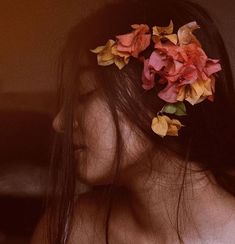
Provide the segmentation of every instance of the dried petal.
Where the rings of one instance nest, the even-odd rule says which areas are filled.
[[[163,27],[155,26],[152,28],[153,37],[153,41],[156,43],[160,41],[162,39],[166,39],[175,44],[176,45],[178,41],[178,38],[176,34],[172,34],[173,32],[173,24],[172,19],[167,27]]]
[[[151,127],[154,132],[158,135],[162,137],[166,136],[168,128],[168,124],[166,120],[163,116],[158,115],[157,117],[153,118]]]
[[[172,136],[178,136],[178,132],[182,126],[182,125],[179,120],[173,119],[169,122],[168,127],[167,135]]]
[[[201,102],[208,98],[208,99],[212,99],[212,98],[214,91],[214,79],[212,78],[205,81],[203,80],[198,80],[195,82],[189,85],[182,86],[179,91],[177,98],[178,101],[181,101],[186,100],[193,105]]]
[[[166,60],[164,56],[160,55],[158,51],[154,51],[154,53],[153,51],[149,59],[149,66],[155,70],[156,71],[160,71],[163,67],[167,65],[167,64]]]
[[[167,136],[165,135],[174,136],[178,136],[178,132],[182,126],[182,125],[179,120],[174,119],[170,119],[168,116],[164,115],[158,115],[157,117],[153,118],[151,127],[154,132],[158,135],[162,137]]]
[[[158,93],[158,97],[159,97],[163,100],[169,103],[173,103],[177,102],[178,90],[176,84],[177,83],[171,83],[169,82],[165,88]]]
[[[155,73],[152,72],[149,66],[149,59],[145,59],[147,60],[144,60],[144,68],[142,72],[142,82],[143,82],[142,86],[145,90],[149,90],[153,88],[155,84],[154,85]]]
[[[143,24],[139,25],[135,24],[136,25],[132,25],[132,27],[134,30],[130,33],[125,34],[116,36],[116,37],[118,41],[117,46],[117,50],[123,52],[129,53],[129,55],[133,55],[132,56],[137,58],[140,52],[144,51],[150,44],[151,36],[149,33],[149,28],[148,26]]]
[[[171,20],[168,26],[164,27],[154,26],[153,29],[153,35],[158,35],[156,36],[163,35],[169,35],[173,33],[173,28],[174,28],[172,20]]]
[[[218,59],[208,59],[204,69],[204,71],[208,77],[217,72],[221,70],[222,69]]]
[[[192,42],[197,43],[199,46],[200,44],[196,37],[191,33],[195,30],[199,28],[200,28],[196,21],[193,21],[179,28],[178,33],[179,44],[182,45],[186,45]]]
[[[115,63],[118,68],[121,69],[129,62],[129,57],[131,56],[127,53],[123,52],[123,53],[117,50],[117,46],[115,41],[110,39],[104,46],[100,46],[90,51],[97,54],[97,61],[99,65],[103,66],[107,66],[112,64]]]

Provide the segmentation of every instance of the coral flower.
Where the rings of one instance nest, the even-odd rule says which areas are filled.
[[[149,34],[149,28],[148,26],[143,24],[139,25],[137,24],[135,24],[131,26],[134,30],[130,33],[116,36],[117,40],[118,40],[117,45],[117,50],[121,52],[129,53],[132,56],[136,58],[138,57],[139,53],[140,53],[146,49],[150,44],[151,38],[151,34]]]

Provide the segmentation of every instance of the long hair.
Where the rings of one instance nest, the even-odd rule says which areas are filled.
[[[233,151],[235,143],[235,130],[233,125],[235,97],[231,67],[223,39],[213,20],[204,8],[195,3],[184,0],[151,0],[147,1],[135,0],[127,0],[107,5],[82,21],[71,30],[60,57],[58,67],[59,87],[59,107],[63,106],[64,118],[64,132],[62,136],[57,135],[51,168],[51,175],[52,181],[48,199],[48,231],[50,243],[65,244],[70,235],[75,196],[76,170],[72,155],[72,133],[74,102],[76,98],[80,75],[86,69],[90,69],[95,75],[97,84],[102,88],[106,102],[112,115],[116,130],[116,152],[114,160],[116,171],[116,179],[118,181],[119,167],[122,156],[123,144],[120,130],[118,112],[120,112],[155,145],[162,150],[169,149],[186,161],[196,161],[202,170],[209,170],[214,176],[218,184],[235,196],[235,183],[234,176],[230,173],[234,170],[235,158]],[[167,138],[163,140],[151,131],[151,115],[162,108],[163,103],[156,95],[156,90],[145,92],[141,85],[141,79],[142,65],[135,60],[131,61],[123,70],[119,71],[115,66],[103,67],[98,66],[95,55],[89,50],[105,43],[109,39],[114,38],[118,34],[123,34],[130,31],[130,25],[136,23],[144,23],[151,27],[155,25],[162,26],[167,26],[172,19],[176,29],[191,21],[197,21],[201,28],[198,32],[197,36],[209,57],[221,59],[222,70],[216,80],[216,94],[214,103],[205,101],[201,104],[187,107],[188,115],[184,122],[185,126],[177,138]],[[109,185],[106,190],[110,197],[109,206],[107,209],[106,240],[108,244],[108,224],[111,211],[113,188]],[[182,191],[179,195],[178,205],[181,200]],[[182,190],[184,182],[182,179]]]

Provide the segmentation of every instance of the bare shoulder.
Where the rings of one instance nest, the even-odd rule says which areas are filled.
[[[68,243],[71,244],[82,244],[105,243],[105,239],[106,231],[105,232],[106,224],[107,214],[109,206],[109,198],[106,189],[98,188],[98,189],[79,195],[75,203],[73,216],[72,220],[72,224],[71,233]],[[34,232],[31,242],[31,244],[49,244],[46,238],[47,228],[47,218],[46,213],[39,222],[37,227]]]
[[[70,240],[69,244],[79,243],[83,244],[94,243],[105,243],[105,225],[107,213],[108,205],[108,199],[107,195],[103,189],[95,190],[81,195],[78,198],[75,205],[73,220],[72,229]]]

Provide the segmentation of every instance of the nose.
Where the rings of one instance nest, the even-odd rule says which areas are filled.
[[[61,133],[65,132],[64,131],[64,118],[63,113],[61,110],[55,117],[52,123],[52,126],[56,132]],[[78,121],[74,119],[73,122],[73,128],[74,130],[78,128]]]
[[[64,131],[64,120],[62,115],[62,111],[60,111],[55,117],[52,123],[52,126],[55,131],[59,133],[63,133]]]

